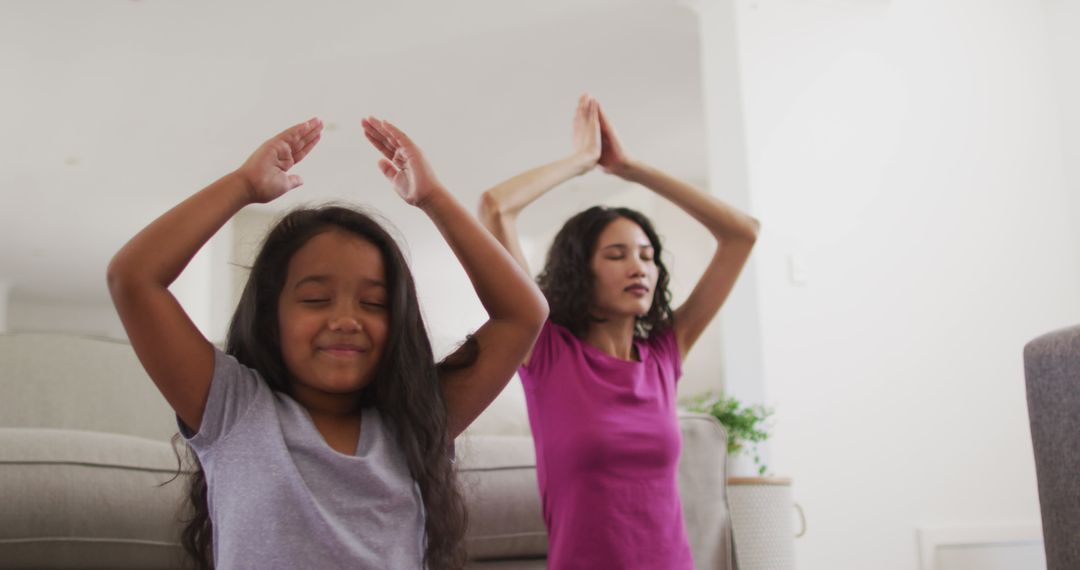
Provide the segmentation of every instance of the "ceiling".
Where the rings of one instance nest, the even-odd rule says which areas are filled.
[[[416,221],[381,178],[358,121],[374,114],[395,121],[421,145],[444,182],[471,207],[483,189],[530,166],[561,157],[570,150],[570,121],[577,96],[585,90],[599,97],[632,152],[684,178],[705,179],[704,125],[696,15],[677,0],[549,0],[542,2],[499,0],[355,2],[156,0],[69,0],[0,2],[0,116],[7,136],[0,138],[0,279],[12,284],[12,302],[104,303],[104,269],[113,252],[154,217],[240,163],[265,137],[316,114],[329,125],[321,145],[297,169],[307,183],[269,207],[280,209],[303,202],[337,199],[369,204],[400,225]],[[593,172],[560,197],[541,200],[522,224],[525,233],[560,221],[571,211],[621,187],[615,179]]]

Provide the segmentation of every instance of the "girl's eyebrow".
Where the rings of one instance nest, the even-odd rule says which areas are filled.
[[[294,287],[294,290],[309,282],[320,283],[325,283],[330,281],[333,279],[328,275],[310,275],[299,280]],[[365,287],[387,288],[384,282],[376,279],[368,278],[363,278],[361,281]]]
[[[294,286],[294,290],[309,282],[324,283],[330,281],[330,277],[326,275],[311,275],[300,279]]]

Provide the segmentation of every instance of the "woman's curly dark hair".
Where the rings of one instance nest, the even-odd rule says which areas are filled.
[[[610,223],[619,218],[626,218],[639,226],[647,236],[654,251],[654,258],[658,271],[658,279],[649,312],[635,321],[635,336],[643,338],[672,326],[673,313],[670,306],[669,273],[662,260],[662,244],[650,220],[642,214],[629,208],[613,208],[594,206],[571,217],[558,232],[548,252],[545,265],[536,282],[547,299],[550,309],[550,320],[568,329],[579,339],[586,334],[591,323],[597,321],[592,312],[595,277],[591,268],[591,263],[600,234]]]
[[[285,393],[290,392],[289,373],[278,347],[277,301],[285,281],[290,258],[313,237],[328,230],[345,231],[375,245],[382,254],[386,270],[390,324],[385,348],[371,384],[362,390],[359,405],[375,406],[397,435],[411,473],[420,488],[426,514],[426,538],[425,567],[437,570],[462,568],[465,562],[464,537],[467,523],[465,506],[449,452],[448,415],[439,379],[443,372],[472,365],[479,347],[472,337],[441,363],[436,364],[420,311],[414,284],[408,265],[392,236],[371,216],[346,207],[330,205],[317,208],[301,208],[288,213],[267,235],[253,265],[238,306],[229,327],[226,351],[241,363],[258,371],[271,389]],[[208,513],[206,477],[194,456],[194,473],[189,479],[189,495],[192,511],[182,535],[182,545],[200,570],[213,568],[212,522]]]

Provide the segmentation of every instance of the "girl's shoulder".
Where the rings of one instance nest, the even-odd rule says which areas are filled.
[[[241,363],[235,356],[226,353],[215,347],[214,352],[214,369],[201,423],[197,433],[181,433],[192,447],[197,451],[210,448],[218,441],[225,438],[259,400],[268,401],[272,400],[271,390],[258,371]]]

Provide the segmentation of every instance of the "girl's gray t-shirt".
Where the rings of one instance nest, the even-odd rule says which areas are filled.
[[[199,432],[194,435],[180,422],[180,431],[199,458],[206,475],[215,567],[224,570],[247,568],[264,570],[305,568],[422,569],[425,516],[421,494],[397,442],[374,408],[362,409],[361,432],[355,456],[344,455],[329,447],[304,408],[287,395],[271,390],[257,372],[239,363],[235,358],[215,349],[214,374]]]

